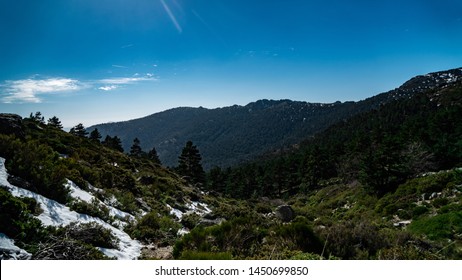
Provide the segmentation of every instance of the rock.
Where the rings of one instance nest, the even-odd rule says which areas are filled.
[[[227,221],[226,220],[222,218],[212,219],[201,218],[199,222],[198,221],[198,225],[203,225],[201,226],[207,227],[217,225],[219,225],[225,221]]]
[[[23,126],[22,117],[18,115],[14,114],[12,114],[0,113],[0,134],[4,134],[9,135],[14,134],[16,137],[23,138],[25,137],[24,127]]]
[[[287,205],[282,205],[278,207],[277,207],[275,211],[275,215],[283,222],[289,222],[295,218],[295,213],[291,206]]]
[[[174,259],[173,258],[173,248],[172,246],[160,247],[149,245],[142,249],[142,258],[147,259],[168,260]]]
[[[413,220],[401,220],[403,221],[399,221],[392,224],[396,227],[405,227],[409,225],[412,221]]]
[[[135,198],[136,201],[142,209],[148,212],[150,212],[152,210],[142,198]]]

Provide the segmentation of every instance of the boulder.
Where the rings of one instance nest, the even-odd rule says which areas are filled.
[[[4,134],[9,135],[13,134],[17,137],[21,138],[25,137],[24,127],[23,126],[22,117],[18,115],[14,114],[0,113],[0,134]]]
[[[276,217],[280,219],[283,222],[288,222],[292,221],[295,217],[295,213],[292,207],[288,205],[281,205],[276,208],[275,213]]]
[[[201,218],[197,225],[200,225],[206,227],[217,225],[219,225],[225,221],[227,221],[226,220],[222,218],[212,219],[214,220],[210,219]]]

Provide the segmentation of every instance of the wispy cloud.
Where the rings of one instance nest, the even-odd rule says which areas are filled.
[[[108,86],[104,86],[97,88],[100,90],[106,91],[110,91],[118,88],[118,86],[112,85]]]
[[[140,77],[138,73],[131,77],[119,77],[103,79],[97,81],[96,83],[101,85],[103,86],[98,87],[99,90],[108,91],[114,90],[124,85],[134,84],[139,82],[148,81],[153,81],[157,80],[152,73],[147,73],[144,77]]]
[[[39,103],[43,102],[46,96],[59,94],[87,89],[99,90],[107,92],[122,88],[128,85],[132,85],[143,82],[152,81],[157,81],[157,78],[151,73],[147,73],[143,75],[137,74],[131,77],[116,77],[97,80],[86,80],[80,81],[76,79],[58,77],[56,78],[48,78],[44,79],[39,77],[38,75],[28,79],[16,80],[7,80],[0,84],[0,103]]]
[[[121,65],[119,65],[113,64],[112,67],[119,68],[128,68],[128,67]]]
[[[111,78],[99,80],[100,83],[105,84],[123,85],[124,84],[132,84],[138,82],[152,80],[154,79],[150,77],[118,77],[116,78]]]
[[[17,80],[13,81],[9,80],[5,82],[2,86],[4,89],[4,95],[1,99],[3,103],[41,103],[42,99],[40,95],[57,93],[58,92],[63,92],[74,91],[82,89],[85,86],[80,82],[78,80],[66,78],[49,78],[47,79],[33,79]]]
[[[133,47],[135,45],[133,44],[129,44],[121,46],[122,49],[129,48]]]

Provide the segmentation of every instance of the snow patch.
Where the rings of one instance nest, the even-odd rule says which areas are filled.
[[[111,249],[99,248],[103,253],[110,257],[115,257],[118,259],[134,259],[138,258],[141,252],[141,245],[137,240],[132,240],[128,234],[117,228],[99,219],[85,214],[81,214],[71,210],[70,208],[55,201],[28,190],[20,188],[10,184],[7,180],[8,176],[4,163],[5,163],[5,159],[0,157],[0,185],[7,187],[13,196],[34,198],[43,210],[43,212],[37,218],[46,226],[52,226],[56,227],[69,225],[71,223],[87,223],[94,222],[110,230],[119,241],[119,250]],[[89,196],[79,189],[70,181],[75,187],[74,195],[88,200]]]
[[[92,194],[86,191],[81,189],[73,182],[67,179],[66,186],[70,189],[70,193],[71,197],[76,198],[88,203],[92,203],[92,201],[97,201],[98,204],[103,205],[109,209],[109,215],[116,218],[121,219],[126,219],[134,221],[135,217],[132,215],[128,213],[118,209],[110,205],[108,205],[104,203],[98,199]],[[118,203],[114,196],[112,201],[111,199],[111,202],[115,204]],[[97,190],[97,188],[93,187],[92,188]]]
[[[179,220],[181,220],[184,214],[190,214],[194,213],[200,216],[203,216],[212,212],[212,210],[208,207],[209,206],[205,203],[194,201],[193,201],[188,203],[184,206],[186,206],[188,210],[184,212],[178,209],[174,208],[168,204],[166,205],[169,209],[170,210],[170,214],[174,216]]]
[[[184,214],[181,210],[174,208],[168,204],[165,205],[169,208],[170,212],[170,214],[174,216],[179,220],[181,220]]]
[[[4,234],[0,232],[0,250],[1,256],[0,254],[1,259],[11,259],[15,260],[24,259],[29,259],[33,256],[32,255],[23,249],[20,248],[15,245],[13,240],[9,238]],[[6,258],[4,258],[4,255],[6,255]]]

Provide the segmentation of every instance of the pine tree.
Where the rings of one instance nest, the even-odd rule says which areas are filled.
[[[108,135],[107,135],[105,139],[101,143],[109,148],[122,152],[124,152],[124,150],[122,146],[120,138],[119,138],[116,136],[112,137]]]
[[[131,146],[130,153],[131,156],[140,157],[144,154],[143,153],[142,149],[140,145],[140,140],[137,138],[136,137],[133,141],[133,145]]]
[[[161,162],[159,158],[156,150],[154,146],[148,153],[147,155],[149,159],[158,164],[161,165]]]
[[[179,157],[179,164],[177,170],[180,175],[184,176],[187,181],[193,184],[197,184],[202,185],[205,181],[205,173],[201,164],[201,156],[197,147],[193,145],[192,141],[188,141],[183,149],[181,154]]]
[[[41,113],[41,111],[40,113],[39,111],[34,114],[31,111],[29,118],[30,119],[41,124],[45,124],[45,120]]]
[[[90,133],[89,138],[90,139],[93,141],[98,142],[100,142],[100,140],[102,137],[97,128],[96,128]]]
[[[86,136],[88,133],[82,123],[80,123],[72,128],[71,127],[70,133],[76,136],[81,137],[86,137]]]
[[[54,117],[48,119],[47,124],[48,126],[53,127],[59,129],[63,129],[63,127],[60,120],[56,116],[52,116]]]

